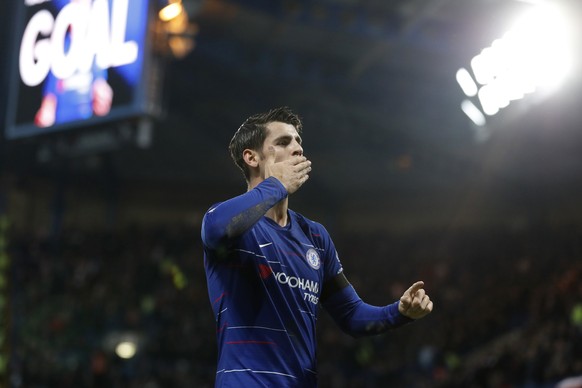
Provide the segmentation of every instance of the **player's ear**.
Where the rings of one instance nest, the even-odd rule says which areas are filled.
[[[251,168],[255,168],[259,166],[260,157],[257,151],[250,149],[245,149],[243,152],[243,159],[246,164]]]

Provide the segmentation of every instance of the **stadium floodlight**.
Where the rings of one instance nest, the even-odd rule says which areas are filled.
[[[456,79],[465,94],[470,97],[476,96],[478,91],[478,87],[468,71],[464,68],[460,68],[456,74]]]
[[[473,78],[467,69],[461,68],[456,75],[457,81],[467,97],[477,96],[484,114],[491,117],[514,101],[524,98],[528,94],[538,91],[548,94],[560,86],[572,70],[574,61],[573,53],[572,34],[568,21],[563,12],[556,4],[538,1],[532,4],[531,8],[516,21],[511,29],[500,38],[493,41],[491,45],[485,48],[470,61]]]
[[[519,53],[522,57],[515,60],[516,71],[527,71],[532,78],[531,82],[537,87],[546,88],[559,86],[570,72],[573,64],[572,33],[566,18],[558,7],[551,4],[545,3],[535,7],[516,22],[515,26],[511,31],[511,47],[514,53]]]
[[[481,111],[469,100],[464,100],[461,104],[461,108],[465,114],[469,117],[474,124],[478,126],[483,126],[487,123],[485,117]]]
[[[499,98],[494,87],[489,85],[487,85],[480,89],[478,93],[479,101],[481,104],[484,113],[490,116],[497,114],[499,110],[498,102]]]
[[[478,83],[482,85],[486,85],[493,81],[497,72],[497,68],[499,63],[499,59],[497,54],[492,47],[487,47],[481,51],[481,53],[474,57],[471,61],[471,66],[474,74]]]

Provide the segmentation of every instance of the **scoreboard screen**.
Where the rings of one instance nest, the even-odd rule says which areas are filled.
[[[147,113],[146,82],[148,59],[148,27],[150,14],[148,0],[20,0],[16,10],[16,31],[12,58],[6,129],[5,138],[12,139],[93,125]]]

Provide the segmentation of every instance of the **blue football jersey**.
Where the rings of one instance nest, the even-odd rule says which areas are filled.
[[[216,321],[216,333],[219,352],[216,379],[216,387],[316,387],[316,331],[317,307],[324,283],[341,272],[342,267],[332,240],[323,226],[293,211],[288,209],[288,223],[284,228],[263,215],[248,229],[236,237],[211,244],[208,235],[232,214],[232,209],[222,212],[221,203],[212,207],[204,218],[202,238],[204,247],[205,266],[209,296]],[[246,205],[250,207],[265,203],[270,207],[286,196],[286,192],[280,183],[272,178],[260,183],[258,193],[269,198],[257,198],[257,192],[244,194],[236,199],[236,206]]]

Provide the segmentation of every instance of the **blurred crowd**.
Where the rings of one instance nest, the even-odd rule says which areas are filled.
[[[332,234],[347,276],[365,302],[382,305],[395,301],[412,282],[423,279],[436,309],[427,318],[381,336],[357,339],[344,335],[323,310],[318,319],[319,386],[324,387],[552,387],[565,378],[582,374],[582,230],[571,228],[542,228],[519,231],[432,231],[400,236],[374,235],[352,232]],[[198,228],[184,225],[146,229],[134,228],[113,232],[68,230],[53,236],[14,232],[10,237],[11,277],[10,379],[12,387],[41,388],[45,387],[172,388],[213,386],[216,360],[215,328],[207,293]],[[135,357],[124,359],[115,354],[115,345],[128,337],[137,344]]]
[[[330,330],[320,331],[321,377],[325,387],[553,387],[565,377],[582,375],[582,233],[572,228],[558,230],[540,230],[516,233],[493,231],[430,233],[392,239],[382,236],[354,236],[343,241],[346,272],[364,299],[378,304],[398,298],[412,281],[422,278],[435,305],[435,311],[424,320],[384,336],[361,340],[345,339]],[[334,352],[338,342],[343,343],[342,356]]]

